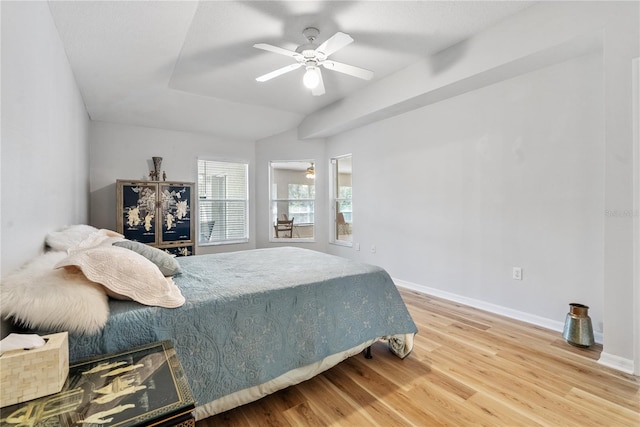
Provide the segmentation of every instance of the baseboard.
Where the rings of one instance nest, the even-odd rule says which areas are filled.
[[[598,359],[598,364],[620,371],[630,374],[634,374],[634,364],[633,360],[624,358],[614,355],[602,352],[599,361]]]
[[[564,322],[546,318],[506,307],[471,298],[417,284],[394,278],[394,281],[397,286],[413,290],[463,304],[466,305],[500,315],[525,322],[555,331],[562,332],[564,328]],[[594,333],[594,338],[597,343],[603,343],[603,338],[602,333]]]
[[[397,286],[438,297],[463,304],[497,314],[546,328],[555,331],[562,332],[564,327],[564,323],[501,306],[463,296],[398,279],[393,279]],[[615,355],[609,354],[603,351],[598,362],[599,364],[619,371],[633,375],[635,371],[633,360],[620,357]],[[601,333],[594,333],[594,338],[596,342],[603,343],[603,337]]]

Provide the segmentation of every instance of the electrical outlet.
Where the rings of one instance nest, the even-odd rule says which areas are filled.
[[[512,278],[515,280],[522,280],[522,268],[520,267],[513,267],[513,269]]]
[[[377,246],[373,245],[371,247],[371,253],[375,254],[376,252],[376,247]]]
[[[355,243],[355,249],[356,251],[360,251],[360,243]]]

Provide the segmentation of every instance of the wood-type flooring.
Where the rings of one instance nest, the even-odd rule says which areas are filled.
[[[560,333],[431,296],[401,289],[401,293],[419,329],[412,354],[403,361],[391,354],[383,342],[373,345],[373,359],[367,360],[361,354],[352,357],[313,379],[285,389],[258,401],[197,422],[196,427],[231,426],[558,426],[621,426],[640,427],[640,377],[624,374],[596,363],[602,349],[598,344],[586,350],[565,343]]]

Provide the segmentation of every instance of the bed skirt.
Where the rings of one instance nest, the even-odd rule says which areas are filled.
[[[362,352],[374,343],[385,338],[370,340],[345,351],[331,355],[311,364],[288,372],[265,383],[227,395],[208,403],[197,406],[195,412],[195,417],[197,421],[258,400],[263,397],[285,388],[305,381],[333,367],[346,359]],[[413,334],[406,334],[388,338],[390,350],[400,358],[406,357],[411,351],[413,347]],[[396,351],[401,348],[400,354]]]

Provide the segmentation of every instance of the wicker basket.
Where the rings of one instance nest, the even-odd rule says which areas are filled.
[[[17,350],[4,353],[0,358],[0,407],[3,407],[59,392],[62,388],[68,376],[69,368],[68,334],[64,332],[55,334],[43,336],[47,341],[43,347],[30,350]]]

